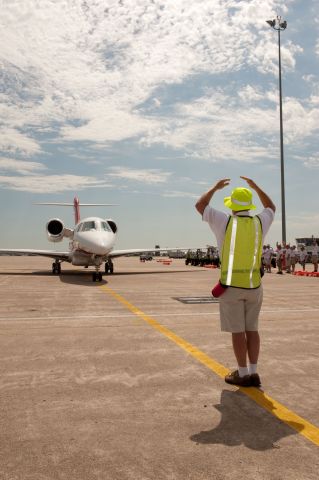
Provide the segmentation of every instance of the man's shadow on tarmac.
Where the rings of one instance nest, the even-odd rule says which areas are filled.
[[[296,422],[290,422],[291,427],[282,422],[277,418],[254,402],[239,390],[235,391],[223,390],[221,396],[221,403],[213,406],[221,413],[220,423],[214,429],[198,433],[191,436],[190,439],[198,444],[223,444],[229,446],[235,446],[244,445],[252,450],[263,451],[274,448],[281,448],[275,443],[280,439],[290,435],[296,434],[304,429],[303,425]],[[264,399],[268,408],[273,411],[275,408],[271,401]]]

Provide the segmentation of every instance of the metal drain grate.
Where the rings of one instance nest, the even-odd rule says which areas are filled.
[[[219,303],[219,299],[211,296],[207,297],[173,297],[174,299],[186,304],[202,304],[215,303]]]

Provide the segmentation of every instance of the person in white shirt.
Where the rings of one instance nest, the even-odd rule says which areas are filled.
[[[221,330],[231,332],[233,349],[238,365],[238,369],[225,376],[226,383],[242,386],[261,386],[260,378],[257,372],[257,364],[259,355],[260,341],[258,330],[258,318],[262,303],[262,284],[256,287],[244,288],[237,286],[232,286],[232,283],[226,283],[227,286],[220,298],[220,312]],[[252,203],[252,193],[249,189],[239,188],[234,189],[231,196],[224,199],[224,204],[233,211],[231,215],[212,208],[209,204],[214,194],[218,191],[229,185],[230,179],[224,179],[217,182],[212,188],[202,195],[196,203],[196,209],[202,216],[203,221],[207,222],[215,235],[223,265],[223,255],[227,258],[228,252],[226,245],[224,254],[223,246],[227,244],[226,236],[228,226],[235,223],[236,227],[232,229],[232,238],[236,238],[231,242],[234,252],[231,256],[231,261],[235,265],[239,255],[236,249],[237,228],[238,216],[251,217],[255,224],[260,220],[262,236],[259,240],[261,246],[274,218],[276,207],[266,193],[261,190],[252,179],[241,176],[257,194],[265,210],[253,218],[250,214],[250,209],[256,208]],[[244,194],[239,200],[239,191]],[[247,356],[250,364],[247,367]],[[253,252],[248,252],[249,256]]]
[[[263,245],[262,256],[261,255],[262,265],[263,270],[265,267],[265,260],[264,256],[266,251],[266,245]]]
[[[312,253],[312,262],[314,266],[314,272],[318,272],[318,242],[315,240],[313,240]]]
[[[295,267],[297,259],[297,256],[296,247],[294,244],[291,248],[290,256],[291,264],[291,272],[294,273],[295,271]]]
[[[291,248],[289,244],[286,247],[285,257],[286,259],[286,273],[291,273]]]
[[[263,251],[263,255],[266,271],[266,272],[271,273],[271,262],[273,250],[271,249],[269,245],[267,245],[266,247],[265,245],[265,250]]]
[[[283,252],[281,247],[282,246],[278,244],[277,247],[276,255],[276,259],[277,269],[278,269],[277,274],[283,274],[282,268],[283,258]]]
[[[307,252],[305,250],[304,246],[301,246],[299,256],[299,262],[302,266],[303,267],[303,271],[305,271],[305,264],[307,256]]]

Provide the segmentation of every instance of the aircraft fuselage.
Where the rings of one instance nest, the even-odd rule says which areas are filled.
[[[71,264],[79,266],[101,265],[107,258],[114,246],[116,238],[116,233],[113,232],[107,221],[97,217],[88,217],[79,222],[75,227],[73,233],[73,238],[69,243]]]

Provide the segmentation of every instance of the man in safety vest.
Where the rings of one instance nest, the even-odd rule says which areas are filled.
[[[260,386],[261,382],[257,371],[257,367],[260,345],[260,339],[258,331],[258,319],[263,297],[260,266],[261,262],[262,246],[266,235],[274,219],[276,207],[266,193],[259,188],[254,181],[246,177],[242,177],[257,194],[264,208],[262,212],[255,216],[251,216],[249,211],[256,208],[252,202],[252,191],[246,188],[235,188],[232,192],[231,196],[224,199],[224,204],[233,211],[231,215],[214,209],[208,205],[215,193],[230,184],[230,179],[224,179],[217,182],[215,186],[202,195],[196,204],[197,211],[202,215],[203,221],[207,222],[216,237],[219,250],[221,254],[221,273],[220,282],[223,293],[220,297],[220,310],[221,330],[231,332],[233,348],[238,365],[238,369],[227,375],[225,381],[231,384],[243,386]]]

